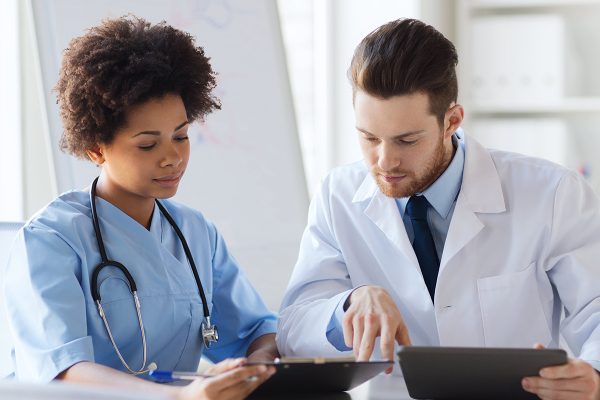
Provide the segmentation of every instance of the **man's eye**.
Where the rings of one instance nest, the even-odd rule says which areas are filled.
[[[139,145],[138,148],[144,151],[148,151],[155,147],[155,144],[150,144],[148,145]]]
[[[416,141],[418,140],[400,140],[399,142],[404,145],[412,145],[418,142]]]

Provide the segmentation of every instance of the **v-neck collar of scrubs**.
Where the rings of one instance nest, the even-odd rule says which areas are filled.
[[[101,231],[103,223],[111,223],[111,221],[117,221],[121,222],[120,226],[118,228],[122,231],[129,234],[130,237],[140,235],[144,236],[149,234],[159,242],[162,242],[162,230],[163,232],[161,213],[155,202],[151,219],[150,228],[149,230],[142,225],[116,206],[108,201],[96,195],[96,208]],[[128,222],[123,224],[122,222]]]

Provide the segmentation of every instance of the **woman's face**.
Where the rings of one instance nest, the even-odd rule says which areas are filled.
[[[99,160],[90,154],[93,160],[102,167],[102,182],[104,187],[109,188],[113,194],[119,193],[126,198],[137,197],[146,199],[169,198],[175,195],[180,181],[185,171],[189,159],[190,147],[187,131],[189,125],[184,104],[179,95],[169,94],[159,98],[154,98],[133,107],[126,112],[126,125],[117,131],[111,144],[100,145],[96,153],[100,155]]]

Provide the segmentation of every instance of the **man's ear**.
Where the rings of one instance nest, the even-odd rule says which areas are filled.
[[[90,160],[98,166],[101,166],[104,162],[105,161],[104,157],[103,150],[100,146],[97,145],[94,147],[86,150],[86,153]]]
[[[464,109],[462,105],[458,104],[454,104],[447,110],[444,123],[444,136],[448,137],[452,136],[455,132],[461,125],[464,118]]]

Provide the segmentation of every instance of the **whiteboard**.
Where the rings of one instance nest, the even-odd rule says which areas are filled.
[[[117,17],[131,13],[155,23],[164,20],[169,24],[192,34],[203,48],[218,76],[214,94],[222,101],[222,110],[210,114],[204,123],[194,123],[189,129],[191,155],[187,171],[174,199],[199,210],[214,223],[225,238],[231,251],[240,263],[271,309],[277,309],[297,255],[301,234],[305,224],[308,205],[308,197],[276,5],[276,0],[108,0],[99,1],[63,0],[29,0],[37,45],[52,154],[58,192],[87,187],[99,171],[91,162],[79,160],[60,151],[58,144],[62,130],[56,98],[52,90],[57,81],[62,52],[73,37],[83,35],[86,29],[97,24],[105,17]]]

